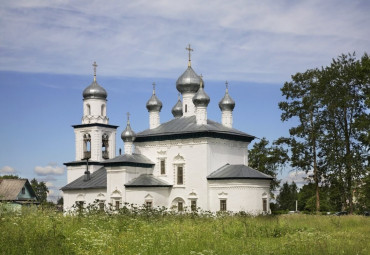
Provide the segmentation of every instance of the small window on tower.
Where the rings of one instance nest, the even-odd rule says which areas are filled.
[[[187,112],[187,104],[185,104],[185,112]]]
[[[165,159],[161,159],[160,164],[160,169],[161,175],[165,175],[166,174],[165,163]]]
[[[105,116],[105,107],[104,103],[101,107],[101,115],[104,116]]]
[[[91,109],[89,104],[86,105],[87,111],[87,115],[91,115]]]

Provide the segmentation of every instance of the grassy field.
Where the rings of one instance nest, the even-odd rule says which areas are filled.
[[[0,254],[142,254],[200,254],[336,254],[370,254],[370,218],[361,216],[340,216],[287,215],[251,217],[240,215],[235,216],[223,215],[215,216],[211,214],[199,215],[191,214],[179,215],[155,212],[124,213],[112,215],[93,213],[81,216],[68,216],[48,210],[27,209],[20,213],[0,212]]]

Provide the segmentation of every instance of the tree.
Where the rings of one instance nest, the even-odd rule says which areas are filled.
[[[298,126],[293,127],[289,130],[290,134],[290,139],[279,139],[278,144],[284,143],[288,144],[292,152],[291,159],[291,166],[297,170],[303,170],[307,172],[313,169],[313,177],[315,186],[316,202],[316,211],[320,210],[319,184],[321,180],[322,173],[322,169],[319,169],[319,148],[318,143],[322,134],[322,130],[321,107],[319,103],[319,88],[320,71],[317,69],[312,69],[302,73],[298,73],[292,76],[292,81],[285,83],[281,90],[287,101],[279,102],[279,107],[283,112],[281,116],[282,121],[286,121],[294,117],[298,118],[299,122]]]
[[[38,182],[34,177],[31,181],[31,185],[36,194],[37,197],[39,202],[42,203],[46,203],[47,201],[47,195],[49,191],[47,187],[45,182],[41,181],[42,182]]]
[[[4,176],[0,176],[0,179],[20,179],[20,177],[16,175],[2,175]]]
[[[254,143],[253,148],[249,152],[248,158],[249,160],[249,166],[261,172],[269,175],[275,178],[270,182],[270,192],[272,195],[272,191],[276,190],[279,185],[280,181],[276,179],[278,171],[282,169],[285,165],[289,158],[286,150],[280,146],[274,145],[269,147],[269,142],[266,138],[262,138],[259,142]]]
[[[294,181],[290,184],[289,185],[286,181],[280,189],[279,195],[277,197],[277,201],[280,210],[286,210],[295,211],[296,201],[298,198],[297,186]]]

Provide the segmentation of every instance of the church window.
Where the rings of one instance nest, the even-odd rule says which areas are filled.
[[[263,212],[267,212],[267,198],[263,198],[262,200],[263,208]]]
[[[225,199],[221,199],[220,202],[220,211],[226,211],[227,209],[227,202],[226,204],[227,200]]]
[[[185,114],[187,111],[187,104],[185,104]]]
[[[146,205],[145,203],[146,207],[147,208],[152,208],[152,201],[146,201]]]
[[[105,105],[103,105],[105,104],[101,105],[101,116],[105,116]]]
[[[180,185],[184,184],[183,175],[183,166],[177,166],[177,184]]]
[[[91,156],[91,138],[90,134],[85,134],[83,135],[84,145],[84,152],[83,159],[89,159]]]
[[[117,200],[115,202],[115,209],[118,210],[120,209],[120,202],[121,201]]]
[[[109,136],[106,134],[105,133],[102,137],[102,157],[105,159],[109,159],[108,146],[109,148]]]
[[[99,201],[99,210],[102,211],[104,210],[104,201]]]
[[[87,111],[87,115],[91,115],[91,108],[89,104],[86,105]]]
[[[165,175],[166,173],[165,163],[165,159],[161,159],[160,162],[160,171],[161,175]]]
[[[22,194],[25,194],[25,187],[23,187],[21,191]]]
[[[194,200],[191,200],[191,211],[196,211],[197,209],[197,203],[196,202],[198,201]]]
[[[183,207],[183,203],[184,202],[180,201],[178,203],[178,211],[181,212],[182,212],[184,208]]]

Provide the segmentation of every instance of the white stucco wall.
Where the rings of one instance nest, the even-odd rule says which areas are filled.
[[[63,206],[64,211],[73,211],[73,205],[75,205],[76,201],[83,201],[84,203],[84,207],[85,207],[90,204],[93,204],[97,199],[100,200],[104,200],[107,207],[107,202],[106,190],[104,189],[90,189],[88,190],[67,190],[63,191],[64,207]]]
[[[153,208],[160,207],[165,206],[163,207],[168,207],[168,200],[170,193],[170,188],[164,187],[157,187],[155,188],[126,188],[125,201],[130,204],[142,205],[146,203],[146,201],[150,201],[152,202],[152,206]]]

